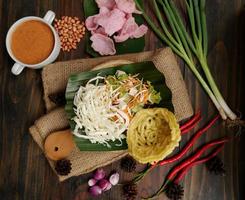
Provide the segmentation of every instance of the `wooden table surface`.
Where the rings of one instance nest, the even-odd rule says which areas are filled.
[[[60,184],[41,151],[28,132],[28,128],[32,125],[34,121],[45,113],[44,104],[42,97],[42,87],[40,74],[41,70],[32,70],[26,69],[18,76],[11,75],[11,67],[13,63],[6,51],[5,44],[6,33],[9,28],[17,19],[29,15],[43,16],[46,11],[50,9],[57,13],[57,18],[63,15],[76,16],[83,20],[83,0],[0,0],[0,111],[1,115],[0,126],[0,198],[6,200],[20,199],[29,200],[56,200],[67,200],[74,199],[78,200],[91,199],[87,192],[87,186],[86,182],[90,174],[72,178]],[[207,19],[209,34],[209,62],[216,80],[223,94],[233,109],[245,113],[244,98],[244,86],[245,42],[244,38],[245,30],[245,14],[243,14],[243,6],[245,0],[207,0]],[[184,200],[230,200],[245,199],[244,191],[245,179],[245,159],[243,153],[245,138],[243,134],[225,146],[224,150],[220,155],[226,165],[227,173],[226,177],[217,177],[209,174],[202,165],[192,169],[183,182],[185,190]],[[203,116],[202,125],[214,116],[216,112],[211,102],[191,73],[185,66],[183,62],[179,59],[181,67],[193,106],[196,110],[201,109]],[[138,187],[140,195],[148,195],[153,193],[161,184],[168,167],[164,167],[156,169],[141,182]],[[193,147],[195,147],[211,139],[220,137],[228,133],[220,121]],[[78,49],[70,53],[61,53],[58,60],[68,60],[86,57],[82,41]],[[147,33],[145,50],[152,50],[161,46],[158,40],[151,31]],[[119,185],[99,198],[106,200],[118,200],[123,199]],[[123,180],[129,180],[133,175],[120,171],[119,161],[106,167],[108,171],[115,169],[119,170]],[[183,137],[181,147],[189,139],[191,134]],[[158,199],[167,199],[163,194]],[[176,0],[180,6],[182,1]]]

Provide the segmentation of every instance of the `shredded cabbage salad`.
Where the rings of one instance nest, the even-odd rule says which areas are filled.
[[[123,71],[117,71],[115,75],[111,75],[104,77],[98,75],[94,78],[88,81],[86,85],[80,87],[75,96],[74,101],[74,111],[76,115],[73,119],[76,124],[73,134],[78,137],[88,139],[93,143],[98,143],[110,146],[108,142],[119,140],[121,146],[121,142],[125,137],[124,132],[126,131],[133,116],[146,105],[157,104],[161,101],[160,93],[155,90],[149,81],[144,82],[143,79],[138,79],[138,74],[134,75],[127,74]],[[80,133],[82,129],[83,134]]]

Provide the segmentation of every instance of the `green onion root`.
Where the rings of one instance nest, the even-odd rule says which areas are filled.
[[[201,2],[198,2],[193,0],[189,0],[189,4],[186,0],[187,11],[189,18],[191,27],[192,39],[186,30],[183,22],[173,2],[169,0],[153,0],[154,7],[157,18],[160,23],[162,29],[158,28],[151,19],[145,12],[139,3],[135,0],[136,5],[141,12],[146,21],[151,28],[161,40],[167,44],[174,52],[184,60],[196,77],[212,101],[219,112],[223,120],[229,119],[233,120],[237,119],[237,117],[228,106],[221,94],[213,78],[208,66],[206,56],[207,58],[208,40],[206,24],[205,5],[205,0],[197,0]],[[194,57],[198,57],[197,58],[204,72],[208,82],[207,84],[204,79],[198,71],[194,62]],[[163,19],[160,10],[157,4],[157,2],[161,5],[164,12],[167,18],[167,23]],[[170,25],[169,30],[168,27],[166,23]],[[173,32],[173,36],[171,35],[171,31]],[[192,53],[189,53],[191,49]]]

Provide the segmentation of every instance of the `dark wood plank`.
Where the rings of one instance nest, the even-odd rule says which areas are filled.
[[[239,18],[236,37],[237,37],[236,44],[236,54],[233,59],[233,66],[237,67],[237,71],[238,75],[236,80],[241,87],[237,87],[239,88],[237,96],[237,104],[239,109],[243,114],[245,111],[245,105],[243,104],[245,95],[245,91],[242,87],[245,83],[245,77],[244,79],[245,70],[243,66],[244,66],[245,60],[244,53],[245,49],[243,44],[245,43],[244,37],[245,31],[245,12],[244,5],[241,9],[241,11],[238,16]],[[238,143],[237,149],[238,153],[236,157],[238,164],[238,168],[236,172],[238,175],[238,182],[237,180],[239,191],[238,195],[238,199],[245,199],[245,193],[244,189],[245,181],[244,176],[245,178],[245,170],[244,172],[245,164],[245,157],[243,156],[245,147],[245,138],[244,134],[241,134],[240,139]],[[236,81],[233,86],[236,87]]]
[[[11,74],[10,69],[13,63],[7,54],[4,43],[7,30],[16,20],[27,15],[35,15],[42,16],[50,9],[56,12],[58,17],[64,15],[77,16],[83,20],[82,0],[69,0],[0,0],[0,25],[1,29],[0,36],[0,81],[1,85],[0,90],[0,111],[1,115],[0,128],[0,199],[58,199],[74,199],[79,200],[92,198],[88,195],[86,182],[90,174],[72,178],[60,184],[42,153],[28,133],[28,129],[38,117],[45,113],[42,97],[40,70],[25,70],[21,75],[16,77]],[[207,8],[209,36],[209,61],[218,84],[224,96],[234,110],[239,110],[243,113],[245,112],[244,97],[244,70],[245,58],[244,39],[245,15],[242,9],[245,0],[207,0]],[[242,154],[245,145],[244,134],[240,139],[231,142],[220,155],[225,162],[227,169],[227,176],[219,178],[209,175],[203,166],[193,168],[184,181],[185,193],[184,200],[199,200],[213,199],[217,200],[230,199],[244,199],[244,175],[245,160]],[[212,117],[216,112],[213,106],[190,71],[185,67],[182,61],[178,59],[185,79],[194,109],[201,109],[203,114],[203,121],[199,124],[202,125]],[[143,180],[139,186],[139,193],[146,196],[157,190],[170,166],[156,169]],[[208,140],[220,137],[227,133],[223,124],[219,123],[206,134],[200,141],[195,144],[194,148]],[[67,60],[86,57],[83,41],[81,42],[78,49],[71,53],[61,53],[58,60]],[[152,50],[162,46],[152,32],[148,32],[146,39],[146,45],[145,50]],[[120,185],[105,194],[99,199],[111,199],[116,200],[123,199]],[[119,170],[123,181],[130,180],[133,175],[120,171],[119,161],[106,167],[107,172],[113,169]],[[191,135],[183,137],[182,147]],[[176,1],[181,9],[184,2]],[[163,194],[158,199],[167,199]],[[146,8],[151,13],[151,6]]]

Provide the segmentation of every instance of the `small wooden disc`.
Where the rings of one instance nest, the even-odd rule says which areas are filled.
[[[68,128],[67,130],[59,131],[52,133],[45,139],[44,148],[47,157],[53,160],[58,160],[66,158],[71,152],[75,146],[75,145],[71,131]]]

